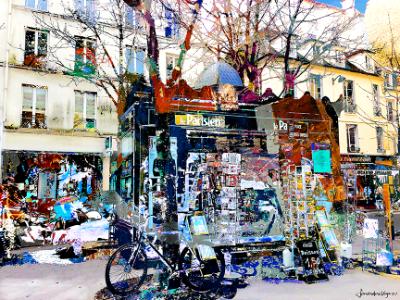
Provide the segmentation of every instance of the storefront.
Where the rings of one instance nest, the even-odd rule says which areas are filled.
[[[10,198],[25,206],[27,211],[40,213],[48,216],[55,206],[61,206],[68,202],[71,203],[76,202],[89,204],[102,185],[102,159],[101,155],[88,154],[57,153],[26,151],[3,151],[3,178],[5,185],[9,191],[13,190],[14,194],[9,196]]]
[[[398,176],[399,172],[396,167],[396,163],[392,157],[361,155],[341,155],[341,169],[346,182],[348,198],[357,206],[369,209],[376,209],[383,210],[383,199],[382,190],[383,184],[389,184],[389,189],[392,203],[397,201],[398,195],[395,188],[398,184],[399,180]]]

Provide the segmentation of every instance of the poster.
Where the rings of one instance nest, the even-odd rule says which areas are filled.
[[[314,173],[332,173],[331,160],[331,151],[329,150],[313,150],[312,153],[312,158],[314,169]]]
[[[185,184],[184,185],[185,189],[184,196],[184,200],[181,204],[179,208],[180,211],[185,211],[194,210],[198,209],[198,204],[199,196],[202,190],[201,171],[203,168],[205,161],[205,153],[189,152],[188,157],[186,161]]]
[[[320,251],[316,240],[312,239],[305,239],[303,240],[299,240],[296,244],[300,254],[304,273],[303,274],[303,280],[307,283],[312,283],[316,281],[323,280],[328,280],[328,277],[324,270],[322,258],[320,256]]]
[[[248,189],[240,191],[240,195],[237,206],[239,226],[237,232],[239,242],[243,243],[259,241],[260,242],[269,242],[273,241],[284,240],[283,231],[283,213],[274,189],[268,189],[260,190]]]
[[[154,136],[149,138],[150,139],[149,144],[149,161],[148,159],[149,167],[149,178],[160,178],[160,172],[164,172],[168,174],[176,175],[177,163],[177,137],[170,137],[170,157],[162,157],[162,152],[158,151],[161,149],[157,149],[159,138]]]
[[[55,173],[46,172],[40,173],[39,173],[38,194],[38,198],[41,199],[56,199],[56,195],[57,177]]]
[[[384,249],[382,249],[377,253],[376,262],[376,266],[392,266],[393,264],[393,255],[391,252]]]
[[[378,220],[376,219],[370,219],[366,218],[368,219],[364,219],[363,230],[363,236],[366,240],[368,238],[372,238],[374,239],[378,238]]]
[[[208,235],[209,233],[207,223],[205,217],[206,216],[192,216],[191,219],[191,228],[192,234],[196,236],[201,235]]]

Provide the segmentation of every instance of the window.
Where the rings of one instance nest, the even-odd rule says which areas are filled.
[[[135,26],[137,25],[137,20],[136,11],[131,7],[125,4],[125,23],[126,25]]]
[[[321,75],[319,75],[311,74],[310,77],[309,81],[310,87],[310,92],[313,98],[317,99],[321,99],[322,92],[321,85]]]
[[[381,127],[376,127],[376,131],[377,145],[377,150],[378,152],[382,152],[384,151],[383,142],[383,128]]]
[[[26,0],[25,3],[25,7],[31,8],[31,9],[43,11],[47,11],[47,0]]]
[[[341,63],[339,64],[343,63],[343,55],[342,51],[338,50],[335,50],[334,57],[336,62]]]
[[[367,70],[370,71],[374,71],[374,67],[371,59],[369,58],[371,57],[365,56],[365,65]]]
[[[374,116],[381,116],[381,109],[380,98],[379,89],[378,85],[374,84],[372,85],[373,103],[373,110]]]
[[[90,75],[95,73],[96,69],[96,51],[95,49],[96,45],[94,40],[82,38],[83,37],[75,37],[75,72],[79,73],[83,75]]]
[[[398,77],[396,73],[388,74],[389,73],[385,74],[385,81],[384,83],[386,88],[394,89],[395,88],[398,86]]]
[[[178,57],[174,55],[167,55],[166,58],[166,77],[169,78],[171,77],[173,69],[174,69],[177,64],[178,60]]]
[[[140,74],[144,74],[144,67],[145,53],[143,49],[136,49],[132,47],[128,47],[127,46],[125,56],[126,54],[126,58],[127,70],[126,68],[127,73],[131,73],[131,74],[135,73]]]
[[[165,37],[170,38],[175,38],[179,37],[179,32],[180,28],[179,21],[177,17],[172,8],[165,6],[164,9],[164,14],[166,22],[165,31]]]
[[[387,104],[387,118],[389,122],[394,122],[395,120],[394,112],[393,107],[393,102],[389,101]]]
[[[356,107],[354,99],[354,92],[353,81],[351,80],[344,80],[343,84],[344,88],[344,92],[345,108],[345,112],[352,113],[354,113],[356,109]]]
[[[47,55],[47,50],[48,32],[46,31],[28,28],[25,32],[25,46],[24,61],[24,65],[35,67],[43,66],[43,60]]]
[[[347,136],[348,148],[348,152],[358,152],[360,151],[358,137],[358,129],[357,125],[352,124],[348,124],[350,125],[347,125]]]
[[[46,128],[45,112],[46,108],[47,88],[45,87],[37,87],[30,85],[22,85],[23,92],[22,113],[21,128]]]
[[[78,17],[81,18],[87,19],[92,24],[96,23],[97,18],[96,11],[96,0],[75,0],[75,10]]]
[[[75,91],[75,109],[74,124],[74,128],[87,129],[96,128],[96,100],[97,94],[93,92],[89,92]]]
[[[316,45],[314,44],[312,48],[313,50],[313,56],[317,58],[318,57],[320,56],[321,52],[321,47],[320,45]]]

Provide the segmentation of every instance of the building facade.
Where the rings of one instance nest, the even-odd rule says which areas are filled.
[[[262,76],[263,89],[270,87],[277,94],[291,93],[295,98],[299,98],[305,93],[309,93],[316,99],[322,100],[331,108],[329,112],[335,123],[340,148],[342,172],[347,183],[349,199],[353,199],[367,205],[375,202],[376,195],[384,182],[391,185],[391,193],[395,194],[394,185],[398,180],[397,158],[398,148],[398,108],[397,77],[375,62],[373,52],[369,51],[370,45],[361,36],[364,36],[363,15],[359,14],[348,1],[342,1],[342,9],[323,5],[315,4],[315,14],[331,12],[332,16],[338,13],[354,21],[354,28],[344,31],[337,37],[318,36],[318,32],[314,33],[312,29],[302,36],[296,36],[289,53],[289,70],[299,70],[292,86],[289,90],[285,86],[285,61],[283,55],[278,55],[277,59],[264,69]],[[278,40],[271,43],[279,51],[285,51],[278,47],[282,42]],[[356,35],[361,37],[356,44]]]
[[[148,75],[145,62],[146,52],[146,40],[144,23],[135,12],[120,1],[106,0],[93,1],[15,0],[7,0],[0,3],[0,37],[4,41],[0,46],[0,88],[3,92],[0,97],[2,129],[1,133],[2,171],[3,179],[15,173],[22,160],[45,155],[80,155],[84,157],[96,157],[95,161],[99,163],[102,190],[108,190],[110,171],[110,153],[117,150],[118,115],[116,106],[112,100],[118,100],[118,79],[140,74],[146,79]],[[178,41],[182,34],[178,24],[173,15],[163,11],[163,16],[157,22],[160,38],[160,75],[164,82],[176,65],[179,52]],[[118,23],[123,27],[123,37],[118,39]],[[192,69],[193,65],[185,63],[185,68]],[[129,89],[130,81],[125,81],[125,87]]]

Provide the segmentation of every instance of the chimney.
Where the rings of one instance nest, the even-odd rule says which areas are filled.
[[[342,9],[347,11],[354,10],[355,6],[354,2],[356,1],[353,0],[341,0],[341,3]]]

